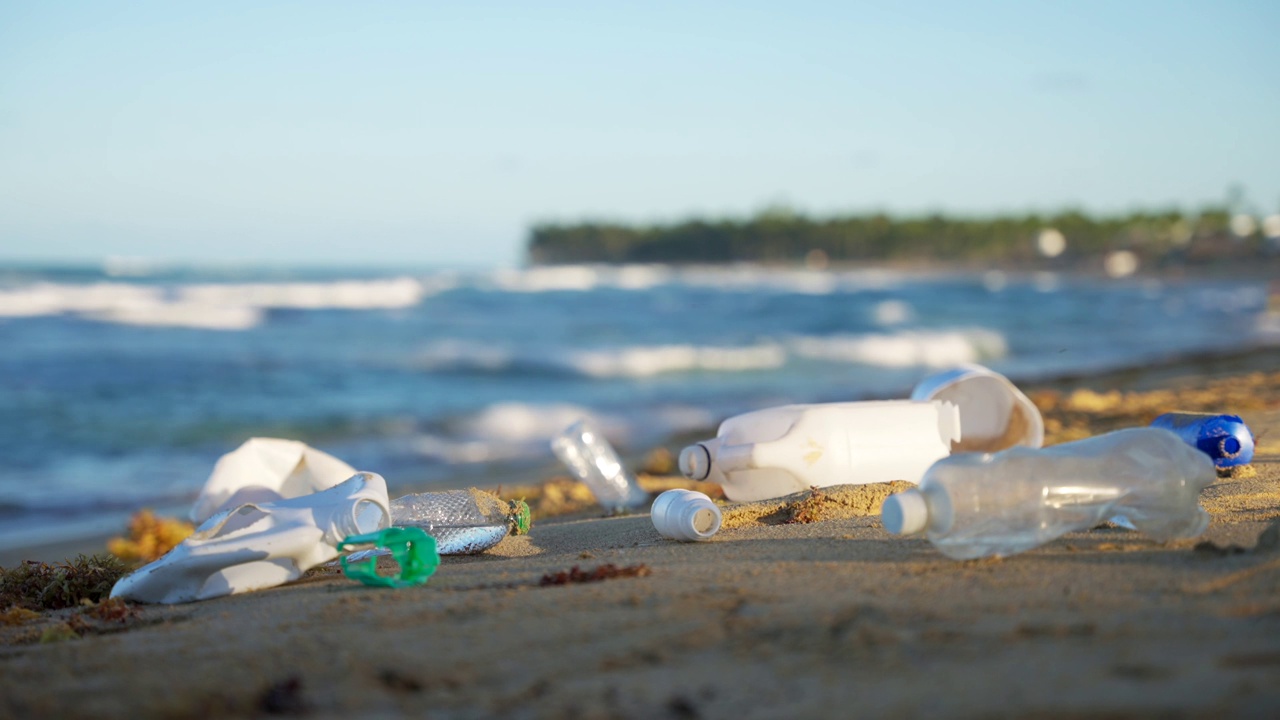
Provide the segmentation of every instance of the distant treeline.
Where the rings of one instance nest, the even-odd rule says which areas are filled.
[[[1066,244],[1058,259],[1059,263],[1090,258],[1115,250],[1129,250],[1145,258],[1174,254],[1191,257],[1226,247],[1221,241],[1230,237],[1229,213],[1221,207],[1190,214],[1177,211],[1137,212],[1121,216],[1093,217],[1077,211],[982,218],[960,218],[937,215],[903,217],[875,214],[818,219],[775,208],[745,220],[691,221],[661,225],[628,225],[611,223],[537,224],[531,231],[529,258],[533,264],[589,263],[714,263],[740,261],[794,263],[817,257],[834,262],[891,261],[997,262],[1015,264],[1044,257],[1042,233],[1057,231]],[[1232,254],[1249,254],[1260,245],[1256,232],[1250,240],[1230,244]],[[1047,245],[1062,247],[1060,240]]]

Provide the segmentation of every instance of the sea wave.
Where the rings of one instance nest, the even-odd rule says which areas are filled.
[[[400,309],[415,306],[426,296],[452,288],[457,280],[441,275],[427,281],[406,277],[370,280],[351,280],[324,282],[240,283],[210,283],[170,286],[107,282],[80,285],[42,282],[0,290],[0,318],[70,315],[98,321],[117,324],[223,330],[245,330],[259,325],[269,309],[313,310],[330,309],[355,310]]]
[[[940,367],[998,359],[1008,355],[1008,345],[1003,335],[993,330],[976,328],[963,330],[931,331],[903,331],[889,334],[843,335],[794,338],[790,347],[792,352],[799,357],[815,360],[853,363],[889,367]]]
[[[630,265],[561,265],[499,270],[473,279],[479,288],[514,293],[570,292],[587,292],[600,289],[643,290],[668,285],[727,292],[747,292],[756,291],[816,295],[890,288],[902,279],[901,273],[885,270],[826,271],[746,265],[675,267],[663,265],[634,264]]]
[[[980,328],[933,331],[909,330],[887,333],[816,336],[797,336],[742,346],[646,345],[615,348],[546,351],[459,340],[441,340],[424,347],[413,362],[420,370],[469,374],[536,374],[603,379],[638,379],[679,373],[726,373],[777,370],[796,358],[812,361],[892,367],[939,367],[1004,358],[1008,353],[1007,341],[998,331]]]

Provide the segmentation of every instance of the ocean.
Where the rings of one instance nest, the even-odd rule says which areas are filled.
[[[636,455],[675,436],[711,429],[729,415],[774,404],[902,396],[928,372],[963,362],[980,362],[1020,380],[1133,366],[1190,353],[1280,342],[1264,317],[1268,290],[1262,282],[1093,278],[1053,274],[917,273],[877,270],[823,272],[755,267],[573,266],[466,272],[173,269],[114,264],[99,268],[0,267],[0,543],[23,545],[119,530],[128,514],[143,505],[182,513],[219,457],[253,435],[300,439],[386,478],[392,493],[413,487],[536,481],[555,468],[548,438],[581,417],[590,418],[627,455]]]

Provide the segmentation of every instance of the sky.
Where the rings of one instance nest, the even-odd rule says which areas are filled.
[[[0,261],[95,262],[109,255],[184,262],[470,267],[519,265],[532,223],[590,220],[665,222],[695,217],[746,217],[776,204],[819,215],[873,211],[981,214],[1074,208],[1103,212],[1220,203],[1234,184],[1258,214],[1280,211],[1280,2],[922,2],[530,3],[0,2]]]

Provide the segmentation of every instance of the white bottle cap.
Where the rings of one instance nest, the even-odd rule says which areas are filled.
[[[887,497],[882,506],[881,520],[885,529],[894,534],[907,535],[918,533],[926,528],[929,518],[928,507],[922,494],[918,489],[911,489]]]
[[[660,494],[655,500],[651,509],[651,518],[655,528],[663,537],[683,541],[697,541],[710,539],[719,530],[722,522],[722,515],[718,506],[705,494],[684,489],[673,489]]]
[[[678,464],[680,471],[685,477],[695,480],[704,480],[709,476],[711,465],[711,459],[710,452],[703,444],[699,443],[684,448],[679,455]]]

